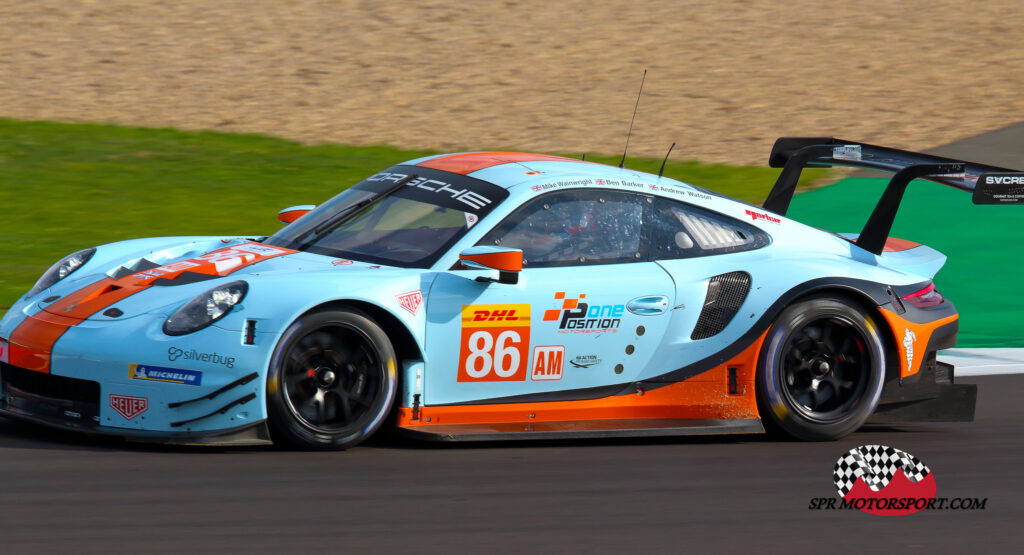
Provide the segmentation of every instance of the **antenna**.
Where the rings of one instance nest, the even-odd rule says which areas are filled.
[[[647,71],[647,69],[644,69],[642,80],[639,91],[629,129],[627,133],[627,137],[623,155],[618,168],[623,168],[628,148],[628,144],[631,133],[631,131],[635,118]]]
[[[663,174],[669,156],[673,149],[676,144],[677,143],[673,142],[667,152],[659,171],[658,177],[661,178]]]

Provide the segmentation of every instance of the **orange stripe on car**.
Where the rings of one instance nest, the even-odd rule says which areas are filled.
[[[124,299],[151,287],[157,278],[174,279],[186,271],[218,276],[225,276],[242,268],[263,260],[297,252],[293,250],[248,243],[217,250],[196,258],[163,266],[119,279],[105,278],[84,287],[47,306],[36,314],[28,316],[11,334],[9,350],[9,364],[38,372],[49,373],[52,349],[58,339],[70,328],[99,312]],[[257,245],[251,250],[267,250],[263,253],[246,250],[248,245]]]
[[[440,170],[465,175],[485,168],[508,163],[542,161],[568,161],[579,162],[579,160],[549,155],[514,152],[482,152],[480,153],[467,153],[442,156],[419,163],[418,166]]]
[[[921,244],[908,240],[896,238],[888,238],[885,243],[883,248],[883,252],[898,252],[907,250],[921,246]]]

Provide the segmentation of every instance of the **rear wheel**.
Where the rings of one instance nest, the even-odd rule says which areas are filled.
[[[344,449],[355,445],[373,434],[385,419],[393,403],[397,388],[394,351],[384,331],[366,315],[355,310],[335,311],[318,312],[303,316],[286,330],[272,360],[267,382],[268,413],[274,438],[302,448],[319,450]]]
[[[858,429],[873,412],[879,400],[884,382],[886,364],[884,343],[877,323],[852,301],[839,297],[806,300],[784,309],[769,331],[761,352],[756,380],[757,397],[762,419],[768,428],[799,439],[814,441],[838,439]]]

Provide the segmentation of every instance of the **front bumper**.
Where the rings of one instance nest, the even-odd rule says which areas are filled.
[[[278,338],[277,334],[259,333],[249,342],[240,331],[211,326],[188,336],[170,337],[161,333],[162,314],[147,314],[113,320],[86,320],[64,331],[48,354],[48,371],[15,362],[15,358],[0,359],[0,414],[68,430],[145,440],[181,443],[266,443],[263,378],[269,356]],[[26,313],[23,320],[34,316]]]
[[[120,436],[128,440],[176,444],[259,445],[271,443],[265,420],[247,423],[235,427],[210,431],[197,431],[186,427],[190,422],[177,423],[181,431],[154,431],[103,426],[100,419],[101,391],[99,382],[30,371],[0,362],[0,415],[64,430],[100,435]],[[208,401],[222,396],[227,404],[209,415],[221,414],[238,405],[238,401],[231,401],[230,390],[245,385],[246,381],[225,389],[217,395],[209,394],[195,401]]]

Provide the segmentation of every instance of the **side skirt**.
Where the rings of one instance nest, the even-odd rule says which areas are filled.
[[[472,441],[562,439],[584,439],[626,437],[645,437],[765,433],[759,419],[642,419],[589,420],[525,423],[455,424],[422,425],[411,428],[400,428],[399,432],[407,437],[430,441],[453,442]]]

